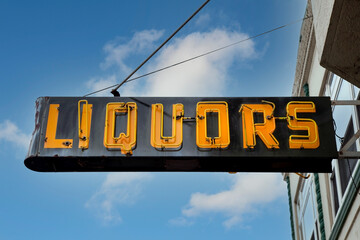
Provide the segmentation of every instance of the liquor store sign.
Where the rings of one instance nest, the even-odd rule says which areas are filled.
[[[330,172],[330,160],[337,157],[330,103],[330,99],[325,97],[306,98],[210,98],[110,97],[81,98],[77,97],[40,97],[36,103],[36,111],[35,128],[25,164],[28,168],[38,171],[257,171],[274,172],[278,171],[319,172]]]

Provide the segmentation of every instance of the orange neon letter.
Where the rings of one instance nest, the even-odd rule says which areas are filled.
[[[292,101],[287,104],[288,128],[295,131],[307,131],[308,135],[291,135],[289,138],[289,145],[290,149],[314,149],[318,148],[320,144],[318,132],[318,127],[315,121],[311,119],[301,118],[297,118],[297,113],[315,113],[316,111],[314,102],[298,101]]]
[[[172,120],[172,136],[163,136],[163,130],[164,126],[163,121],[164,117],[163,110],[163,105],[159,103],[152,105],[151,133],[151,145],[155,148],[163,149],[170,148],[174,149],[178,148],[182,145],[183,137],[183,124],[184,108],[183,104],[178,103],[173,105]]]
[[[58,119],[59,112],[60,106],[59,104],[50,104],[49,109],[47,125],[45,141],[44,148],[72,148],[73,140],[71,139],[56,139],[56,135]]]
[[[238,112],[242,112],[242,119],[243,141],[243,148],[254,148],[256,145],[256,135],[260,137],[260,138],[266,146],[267,148],[272,149],[274,148],[279,149],[279,144],[277,140],[272,133],[273,133],[276,127],[275,122],[275,118],[272,116],[273,112],[273,107],[269,104],[243,104]],[[263,123],[254,123],[254,113],[263,113]]]
[[[112,103],[108,103],[106,109],[106,116],[104,136],[104,146],[109,149],[120,149],[122,154],[132,154],[132,150],[135,148],[136,144],[137,120],[137,106],[135,102],[130,102],[126,103],[120,102],[114,102]],[[127,130],[126,134],[124,133],[120,133],[119,137],[115,137],[115,133],[116,117],[119,114],[127,114]]]
[[[88,149],[89,145],[90,132],[91,126],[92,108],[92,104],[88,104],[88,100],[80,100],[78,103],[78,124],[79,148],[83,149]],[[82,112],[81,109],[81,103],[85,103],[82,106]]]
[[[199,148],[225,148],[229,146],[230,142],[229,118],[228,111],[228,106],[227,102],[218,101],[216,102],[201,102],[197,103],[196,118],[196,143]],[[218,136],[212,138],[207,136],[207,114],[212,112],[216,112],[218,115]]]

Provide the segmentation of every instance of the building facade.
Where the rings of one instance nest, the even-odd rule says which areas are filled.
[[[329,96],[332,101],[332,107],[337,146],[341,156],[337,159],[332,159],[332,173],[283,173],[284,179],[287,183],[288,189],[292,239],[301,240],[313,240],[342,239],[355,240],[360,239],[360,161],[355,157],[360,157],[360,142],[358,138],[360,134],[360,105],[355,101],[360,99],[357,79],[357,75],[353,73],[357,63],[353,60],[353,69],[346,69],[339,65],[335,71],[331,64],[336,64],[332,61],[334,54],[341,55],[341,49],[336,50],[337,45],[336,40],[341,38],[338,34],[348,34],[338,29],[334,36],[333,30],[334,26],[343,27],[340,23],[342,18],[346,18],[347,13],[352,18],[354,10],[350,13],[343,12],[344,1],[316,0],[309,1],[300,35],[296,72],[292,96]],[[360,25],[360,4],[358,0],[356,19]],[[342,58],[349,58],[353,56],[347,56],[348,47],[345,46]],[[342,44],[356,44],[352,38],[348,38],[348,42]],[[343,100],[349,101],[350,105],[341,105]],[[359,57],[360,48],[358,43],[356,50]],[[355,1],[349,0],[347,4],[356,4]],[[331,43],[335,49],[328,50]],[[356,30],[356,26],[350,31]],[[326,6],[324,10],[320,8]],[[338,23],[334,22],[337,18]]]

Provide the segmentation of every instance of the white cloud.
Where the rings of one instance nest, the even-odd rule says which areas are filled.
[[[27,150],[29,147],[31,136],[30,134],[26,134],[21,131],[14,123],[8,120],[6,120],[2,123],[0,123],[0,140],[6,141],[11,143],[21,148],[22,149]]]
[[[183,217],[179,217],[177,218],[176,218],[169,220],[169,222],[171,225],[178,226],[190,226],[194,224],[195,223],[187,218]]]
[[[152,175],[148,173],[111,173],[107,175],[107,176],[100,189],[86,202],[85,207],[93,211],[102,221],[106,225],[111,224],[115,224],[123,221],[118,210],[119,206],[124,205],[130,205],[135,203],[140,196],[142,189],[142,184],[152,178]]]
[[[123,43],[122,39],[118,39],[114,41],[109,42],[104,46],[104,50],[107,55],[104,62],[100,66],[105,69],[115,64],[122,72],[128,73],[132,70],[126,63],[127,58],[143,52],[151,48],[154,48],[154,42],[158,40],[163,34],[163,31],[154,30],[154,29],[152,30],[147,30],[136,32],[130,41]]]
[[[135,57],[139,55],[143,56],[143,53],[149,50],[155,49],[156,45],[154,43],[163,35],[163,31],[153,30],[143,30],[145,31],[136,32],[130,40],[125,43],[123,38],[119,38],[106,44],[103,49],[106,54],[105,61],[100,64],[101,68],[105,70],[114,65],[117,71],[111,75],[99,77],[95,77],[86,82],[86,86],[89,90],[89,92],[94,92],[122,82],[127,75],[133,70],[134,66],[130,67],[128,63],[127,63],[130,58]],[[140,94],[136,90],[136,84],[125,84],[121,89],[121,93],[125,92],[128,95],[135,95]],[[95,93],[94,96],[110,96],[111,89]]]
[[[141,79],[123,85],[120,90],[122,96],[126,95],[147,96],[223,96],[226,91],[226,86],[230,80],[229,69],[235,64],[258,57],[254,42],[250,40],[237,45],[174,67],[149,76],[147,80]],[[142,72],[150,72],[179,62],[210,51],[233,43],[248,37],[249,36],[238,31],[232,31],[224,29],[215,29],[208,32],[195,32],[181,38],[174,38],[144,66]],[[88,81],[87,87],[92,91],[118,83],[122,81],[124,76],[130,72],[130,67],[126,64],[126,60],[137,55],[145,49],[149,49],[162,35],[163,31],[149,30],[135,33],[131,40],[122,44],[110,43],[106,44],[104,48],[107,55],[105,61],[102,65],[105,69],[113,65],[118,67],[119,72],[106,78],[95,78]],[[145,55],[141,60],[145,59]],[[105,95],[109,95],[106,91]]]
[[[90,91],[90,92],[94,92],[114,85],[118,83],[118,79],[117,79],[115,74],[105,77],[93,78],[89,80],[86,84],[86,85]],[[95,94],[93,95],[96,96],[105,96],[110,94],[108,93],[112,90],[111,88],[107,91],[102,91]]]
[[[195,23],[195,25],[200,26],[200,27],[205,25],[209,23],[211,19],[210,14],[206,13],[207,14],[201,14],[198,18]]]
[[[227,219],[222,223],[226,228],[230,228],[240,223],[244,214],[254,212],[257,208],[262,207],[284,196],[285,190],[285,185],[281,178],[280,174],[237,174],[234,183],[229,190],[223,191],[215,194],[197,193],[192,194],[189,203],[182,211],[182,215],[187,218],[190,219],[206,214],[213,213],[219,213],[224,215]]]
[[[225,94],[226,86],[229,80],[229,70],[231,66],[236,63],[253,58],[256,54],[253,41],[247,41],[242,44],[216,52],[161,72],[150,76],[147,82],[144,93],[145,95],[162,96],[221,96]],[[239,32],[220,29],[216,29],[209,32],[197,32],[190,34],[183,38],[179,38],[173,41],[173,43],[166,47],[156,59],[151,67],[153,69],[158,69],[210,51],[227,45],[248,37],[247,35]]]

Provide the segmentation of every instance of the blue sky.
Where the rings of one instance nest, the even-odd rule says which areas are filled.
[[[0,239],[231,239],[291,239],[286,186],[279,174],[173,173],[40,173],[29,171],[23,164],[34,123],[35,99],[40,96],[81,96],[99,88],[120,82],[201,5],[204,1],[165,1],[161,0],[145,1],[13,1],[1,0],[0,5],[0,78],[2,85],[0,108],[0,159],[1,163],[0,186]],[[124,85],[119,92],[124,96],[290,96],[294,77],[297,51],[301,22],[286,28],[145,78]],[[252,36],[304,17],[306,0],[261,0],[257,1],[245,0],[213,0],[147,64],[139,71],[139,75]],[[102,95],[111,96],[108,91]]]

